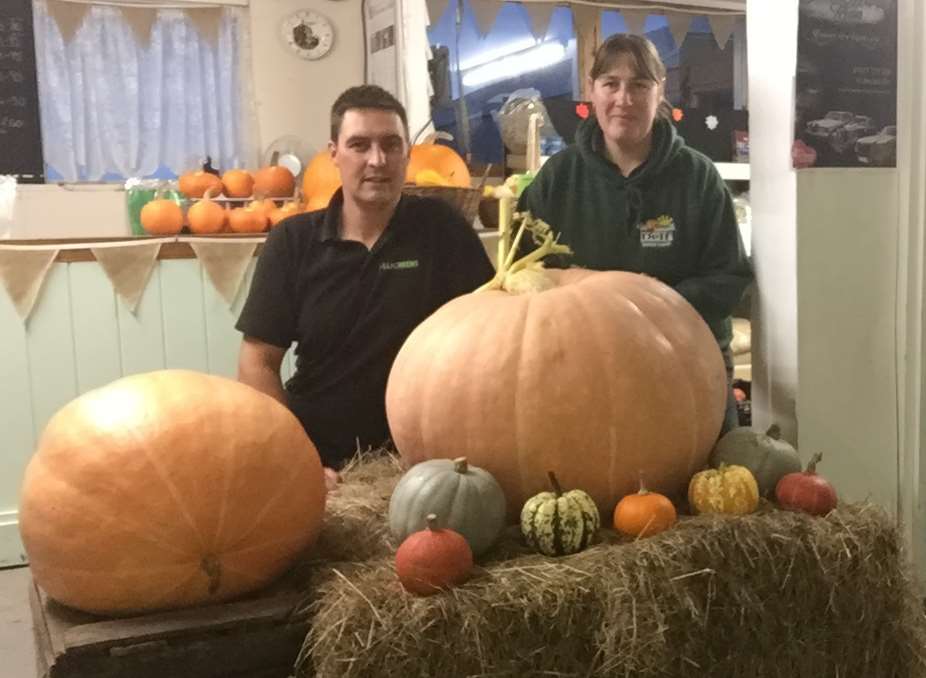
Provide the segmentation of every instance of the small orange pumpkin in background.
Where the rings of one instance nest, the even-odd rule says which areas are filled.
[[[331,198],[341,186],[341,180],[339,171],[331,158],[330,151],[321,151],[315,155],[308,165],[303,175],[302,192],[306,201],[305,211],[313,211],[326,208]]]
[[[149,202],[141,209],[140,220],[143,227],[147,232],[153,235],[172,235],[180,233],[184,224],[184,216],[181,207],[173,200],[161,198]]]
[[[326,493],[320,456],[297,419],[278,401],[234,380],[186,370],[162,370],[126,377],[77,397],[58,411],[49,421],[25,472],[19,511],[19,526],[35,581],[56,601],[94,614],[119,615],[225,601],[269,584],[315,541],[322,524]]]
[[[258,201],[254,201],[245,207],[236,208],[231,210],[228,217],[228,222],[229,230],[236,233],[259,233],[265,231],[268,226],[268,218],[265,206]]]
[[[194,199],[202,198],[211,188],[216,196],[223,191],[223,184],[216,171],[211,167],[211,159],[207,158],[207,160],[199,170],[184,173],[179,180],[179,189],[186,197]]]
[[[222,232],[226,228],[228,211],[221,205],[213,201],[211,191],[207,191],[203,199],[192,205],[187,212],[187,219],[190,231],[195,234],[209,235]]]
[[[253,191],[255,195],[261,194],[265,196],[283,198],[293,197],[295,187],[295,178],[288,168],[278,165],[272,165],[259,169],[254,175]]]
[[[224,187],[224,195],[230,198],[248,198],[253,194],[254,178],[247,170],[241,169],[232,169],[225,172],[222,177],[222,183]]]
[[[448,185],[464,188],[471,188],[471,176],[466,164],[462,157],[450,146],[436,143],[437,139],[443,138],[452,140],[452,136],[446,133],[438,132],[427,137],[423,143],[412,146],[406,174],[406,183],[416,183],[416,177],[426,170],[432,170],[442,177]]]
[[[456,531],[438,528],[436,514],[428,514],[426,518],[427,527],[408,536],[397,549],[395,560],[396,572],[403,587],[409,592],[423,596],[431,595],[465,582],[473,568],[473,556],[469,545],[465,538]]]
[[[671,528],[677,520],[677,512],[671,501],[664,495],[650,491],[646,488],[641,474],[639,492],[624,496],[616,505],[613,516],[613,525],[615,530],[630,537],[644,537],[653,535]]]
[[[283,206],[273,209],[269,215],[269,219],[271,227],[278,225],[283,220],[289,217],[302,212],[303,208],[301,204],[298,201],[294,200],[286,202]]]

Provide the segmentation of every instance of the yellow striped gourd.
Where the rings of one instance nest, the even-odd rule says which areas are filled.
[[[526,501],[522,509],[520,523],[521,531],[528,545],[535,550],[546,555],[554,556],[572,554],[582,550],[591,543],[600,526],[600,517],[596,504],[588,494],[580,489],[563,492],[554,474],[548,473],[553,492],[543,492],[532,497]]]

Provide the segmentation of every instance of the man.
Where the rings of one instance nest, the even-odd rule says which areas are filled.
[[[393,96],[379,87],[366,85],[347,89],[332,106],[330,151],[343,183],[326,210],[297,215],[281,222],[269,235],[259,260],[247,300],[236,326],[244,335],[239,358],[239,379],[289,405],[320,452],[329,486],[338,479],[336,471],[359,447],[380,446],[389,436],[384,399],[386,382],[394,358],[409,333],[444,302],[476,288],[493,276],[494,270],[475,232],[458,211],[440,200],[401,195],[410,151],[405,109]],[[283,388],[279,372],[285,351],[296,341],[296,372]]]

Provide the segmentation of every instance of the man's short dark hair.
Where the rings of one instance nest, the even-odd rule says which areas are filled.
[[[407,140],[409,134],[408,129],[407,115],[404,106],[390,93],[377,85],[362,85],[349,88],[338,97],[332,106],[330,119],[331,127],[331,140],[337,142],[344,114],[350,109],[375,109],[394,112],[398,115],[402,123]]]

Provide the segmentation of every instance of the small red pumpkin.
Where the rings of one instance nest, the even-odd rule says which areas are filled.
[[[776,487],[775,495],[780,505],[785,509],[803,511],[812,515],[822,516],[827,514],[837,506],[837,494],[834,488],[827,480],[816,473],[816,465],[822,458],[822,453],[817,453],[811,459],[805,471],[787,474],[780,479]]]
[[[473,566],[473,555],[468,543],[462,535],[450,529],[438,529],[437,524],[437,515],[429,514],[426,519],[427,527],[423,530],[414,533],[405,539],[397,550],[395,559],[397,575],[403,587],[408,591],[418,595],[427,596],[462,583],[468,578]]]

